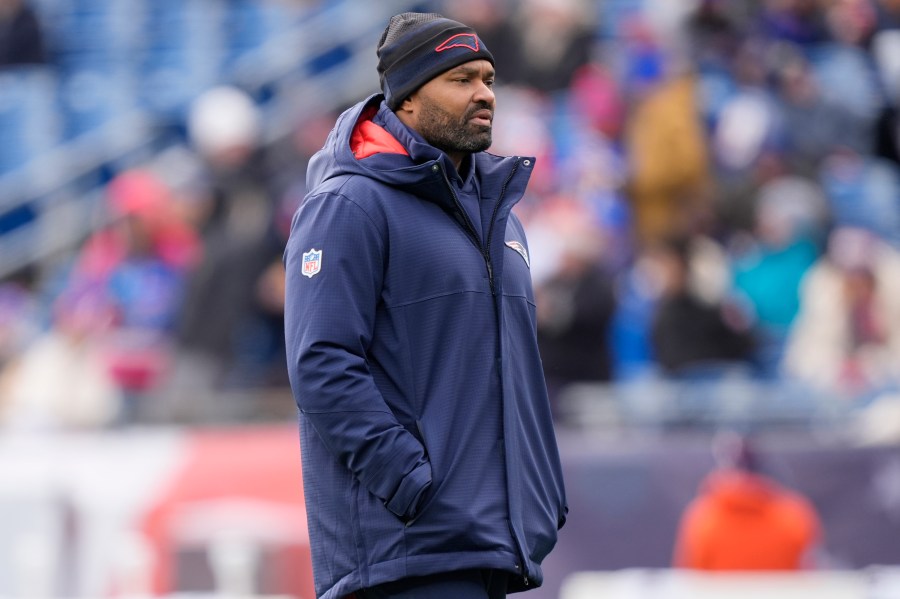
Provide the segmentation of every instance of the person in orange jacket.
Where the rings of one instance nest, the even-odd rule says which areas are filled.
[[[682,515],[675,548],[674,563],[676,567],[703,570],[753,570],[786,571],[812,567],[821,535],[820,520],[811,502],[797,492],[788,489],[759,472],[755,454],[746,438],[734,435],[716,438],[714,449],[719,466],[702,483],[698,495],[687,507]]]

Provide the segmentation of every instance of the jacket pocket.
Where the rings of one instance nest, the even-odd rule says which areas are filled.
[[[427,490],[432,484],[431,464],[426,460],[415,468],[404,477],[399,487],[391,498],[384,503],[385,507],[404,522],[411,520],[418,514],[418,508]]]
[[[420,494],[416,499],[416,504],[412,511],[413,515],[405,522],[406,526],[412,526],[427,510],[435,500],[439,486],[432,464],[432,480],[430,484],[424,488]],[[423,425],[421,420],[416,420],[415,423],[420,442],[424,450],[426,459],[431,463],[430,459],[430,455]]]

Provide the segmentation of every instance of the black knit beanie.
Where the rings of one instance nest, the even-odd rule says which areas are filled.
[[[380,83],[388,106],[395,111],[405,99],[420,87],[441,73],[472,60],[484,59],[494,64],[494,58],[472,28],[438,14],[406,12],[392,17],[382,36],[377,49]]]

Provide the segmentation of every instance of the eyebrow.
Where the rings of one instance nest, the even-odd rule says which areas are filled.
[[[450,69],[449,74],[460,74],[471,75],[478,74],[481,69],[474,67],[470,67],[465,65],[461,65],[451,70]],[[495,77],[495,70],[490,70],[485,73],[487,77]]]

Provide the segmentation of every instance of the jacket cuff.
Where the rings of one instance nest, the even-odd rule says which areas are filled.
[[[432,483],[432,475],[430,463],[425,462],[414,469],[405,476],[394,494],[385,504],[388,509],[404,522],[415,517],[425,491]]]

